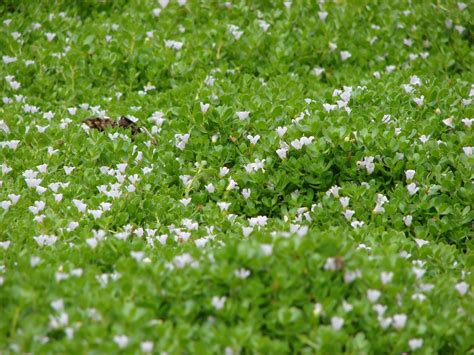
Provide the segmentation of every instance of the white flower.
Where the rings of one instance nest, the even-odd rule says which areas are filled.
[[[267,223],[268,217],[264,216],[257,216],[248,219],[250,227],[251,226],[256,226],[256,225],[261,227],[266,225]]]
[[[121,349],[125,348],[128,344],[129,342],[129,338],[125,335],[116,335],[118,336],[114,336],[113,340]]]
[[[375,302],[380,298],[381,294],[381,292],[377,290],[369,289],[367,292],[367,296],[370,302],[374,303]]]
[[[221,167],[219,170],[219,175],[220,177],[224,177],[225,175],[229,173],[230,169],[224,166],[225,167]]]
[[[64,310],[64,303],[63,299],[58,299],[51,302],[50,305],[56,312],[60,312]]]
[[[293,140],[290,144],[297,150],[301,150],[304,145],[303,142],[299,139],[297,139]]]
[[[468,5],[467,4],[462,2],[458,2],[457,4],[460,11],[462,11],[466,9]]]
[[[355,213],[355,211],[348,209],[346,209],[343,213],[343,214],[346,219],[347,220],[351,220],[351,219]]]
[[[273,250],[273,246],[270,244],[261,244],[261,249],[262,253],[266,256],[270,256],[272,254]]]
[[[205,81],[204,79],[204,84],[208,86],[213,86],[215,82],[216,79],[212,76],[206,76]]]
[[[206,187],[205,187],[208,192],[211,193],[215,192],[215,188],[213,184],[212,183],[208,183],[210,184],[206,185]]]
[[[445,125],[451,128],[454,128],[454,124],[452,118],[450,117],[451,118],[447,118],[442,121]]]
[[[325,21],[328,15],[328,13],[324,11],[319,11],[318,14],[318,16],[321,21]]]
[[[46,39],[47,37],[48,42],[50,42],[57,36],[55,35],[57,34],[53,33],[47,32],[49,33],[45,33]]]
[[[124,173],[127,167],[127,163],[119,163],[121,164],[116,164],[117,168],[120,173]]]
[[[0,248],[4,249],[4,250],[8,249],[11,243],[11,241],[0,241]]]
[[[387,329],[392,323],[393,319],[391,317],[385,318],[382,316],[381,315],[378,319],[380,325],[382,329]]]
[[[339,196],[339,192],[341,188],[339,186],[335,185],[331,187],[326,193],[327,196],[333,195],[333,197],[338,198]]]
[[[31,188],[35,188],[39,186],[39,185],[42,181],[42,179],[28,178],[26,178],[25,181],[28,187]]]
[[[5,164],[4,164],[0,165],[0,166],[3,174],[7,174],[11,172],[13,169]]]
[[[403,221],[406,226],[409,227],[412,223],[412,217],[411,215],[407,215],[403,217]]]
[[[410,78],[410,84],[413,85],[421,86],[421,82],[420,78],[415,75],[412,75]]]
[[[244,226],[242,226],[242,232],[244,237],[248,237],[253,230],[253,226],[248,227]]]
[[[68,166],[64,166],[63,168],[66,174],[66,175],[70,175],[75,168],[76,167]]]
[[[13,63],[17,61],[17,58],[16,57],[2,56],[2,59],[5,64],[8,64]]]
[[[461,296],[464,296],[467,292],[469,288],[469,285],[465,282],[464,281],[455,285],[456,292],[457,290]]]
[[[262,170],[263,173],[264,171],[264,164],[266,159],[261,160],[259,159],[254,159],[256,160],[252,163],[246,164],[244,167],[247,173],[257,172],[258,170]]]
[[[240,120],[244,120],[248,118],[250,114],[250,112],[248,111],[239,111],[235,113]]]
[[[342,328],[344,324],[344,319],[340,317],[335,316],[331,318],[331,327],[336,331],[340,330]]]
[[[259,20],[258,23],[260,28],[266,33],[270,26],[270,24],[269,24],[263,20]]]
[[[340,55],[342,61],[346,61],[348,59],[352,56],[350,52],[346,51],[342,51],[341,50]]]
[[[464,147],[462,148],[465,155],[469,157],[470,156],[472,155],[474,148],[474,147]]]
[[[406,179],[407,181],[411,181],[412,180],[414,176],[416,171],[414,170],[406,170],[405,173]]]
[[[470,128],[471,127],[473,122],[474,122],[474,119],[465,118],[461,120],[465,126],[466,127]]]
[[[141,351],[147,353],[151,353],[153,350],[154,346],[153,342],[150,341],[140,342],[140,347]]]
[[[239,187],[239,185],[235,180],[230,177],[229,178],[229,186],[228,184],[226,190],[233,190]]]
[[[79,223],[77,222],[72,221],[70,222],[69,222],[66,228],[67,231],[70,232],[71,232],[78,227],[79,227]]]
[[[359,221],[355,220],[356,221],[351,222],[351,226],[355,229],[361,228],[365,223],[363,221]]]
[[[387,198],[382,194],[377,194],[376,206],[375,207],[373,211],[375,213],[384,213],[385,211],[384,207],[382,206],[386,203],[389,202]]]
[[[428,241],[421,239],[415,238],[415,242],[419,248],[420,248],[425,245],[429,243]]]
[[[58,239],[56,236],[52,235],[39,235],[32,238],[37,242],[38,245],[43,246],[50,246],[56,243],[57,239]]]
[[[361,274],[360,270],[356,270],[354,271],[346,271],[344,274],[344,282],[347,284],[352,282],[361,276]]]
[[[320,303],[316,303],[314,306],[313,312],[314,316],[319,316],[322,312],[323,311],[322,306]]]
[[[245,199],[248,199],[250,197],[251,191],[249,188],[246,188],[242,190],[242,194]]]
[[[232,203],[226,202],[217,202],[217,204],[221,211],[227,211],[231,204]]]
[[[412,92],[413,92],[414,88],[409,84],[403,84],[402,86],[405,92],[408,94]]]
[[[191,198],[184,198],[179,200],[181,204],[184,204],[182,205],[186,206],[191,202]]]
[[[201,111],[202,113],[206,113],[208,110],[210,106],[210,104],[205,104],[201,102],[200,101],[200,105]]]
[[[375,166],[373,162],[374,161],[374,157],[370,156],[366,157],[363,157],[365,158],[361,161],[357,161],[357,165],[361,167],[365,167],[369,175],[373,173]]]
[[[233,35],[236,40],[239,40],[243,33],[243,31],[240,31],[239,27],[231,24],[229,24],[228,27],[229,32]]]
[[[464,33],[465,29],[465,27],[460,25],[455,25],[457,26],[454,26],[456,31],[460,34]]]
[[[241,279],[245,279],[249,276],[251,272],[249,270],[242,268],[235,270],[234,274],[236,277]]]
[[[213,296],[211,302],[212,306],[217,310],[219,310],[223,309],[226,301],[226,297],[224,296],[220,297],[216,296]]]
[[[418,98],[414,97],[413,100],[418,106],[422,106],[424,103],[424,95],[422,95]]]
[[[280,126],[275,129],[275,130],[279,137],[282,138],[287,131],[287,127],[284,127]]]
[[[424,144],[428,141],[430,136],[429,135],[427,136],[423,134],[423,136],[422,134],[419,138],[419,140]]]
[[[329,104],[328,103],[324,103],[323,106],[324,111],[329,112],[336,109],[339,106],[335,105]]]
[[[95,218],[93,219],[97,219],[101,217],[103,213],[103,211],[101,210],[88,210],[88,213],[92,215]]]
[[[41,164],[43,165],[39,165],[38,164],[37,169],[40,173],[46,173],[47,171],[47,169],[48,165],[46,164]]]
[[[393,316],[393,327],[397,329],[398,330],[399,330],[406,326],[405,325],[407,320],[407,316],[404,314],[397,314]]]
[[[423,302],[426,298],[426,296],[424,294],[420,293],[416,293],[414,294],[413,294],[411,298],[416,301]]]
[[[323,68],[315,67],[314,69],[313,67],[312,73],[316,76],[318,77],[322,75],[322,73],[326,70]]]
[[[348,197],[341,197],[340,196],[339,201],[344,209],[348,207],[350,200],[350,198]]]
[[[131,251],[130,256],[135,260],[138,262],[140,262],[144,259],[145,255],[146,254],[142,251]]]
[[[342,304],[343,308],[345,312],[349,312],[353,310],[353,306],[349,303],[348,303],[344,300]]]
[[[8,210],[11,207],[12,203],[11,201],[5,200],[6,201],[1,201],[0,203],[0,207],[4,209],[4,210]]]
[[[393,278],[393,272],[381,272],[380,278],[382,283],[383,284],[385,285],[391,282]]]
[[[37,266],[41,261],[41,258],[37,256],[31,256],[30,259],[30,266],[33,268]]]
[[[259,136],[261,135],[254,135],[256,136],[248,135],[247,134],[247,138],[253,146],[254,145],[255,145],[261,137]]]
[[[380,304],[375,304],[373,307],[374,311],[377,313],[378,317],[383,317],[384,314],[388,307]]]
[[[179,149],[183,151],[190,137],[190,134],[188,133],[186,134],[175,134],[176,146]]]
[[[159,236],[158,235],[157,239],[160,243],[161,245],[165,245],[168,238],[168,235],[166,234],[164,234]]]
[[[183,42],[181,42],[173,40],[165,40],[165,47],[177,50],[180,50],[183,46]]]
[[[9,128],[5,122],[4,120],[0,120],[0,131],[1,129],[4,133],[8,134],[10,133],[10,129]]]
[[[415,194],[416,194],[419,189],[416,184],[417,183],[410,183],[407,187],[408,192],[411,196]]]
[[[403,38],[403,44],[409,47],[411,47],[413,43],[413,40],[409,38],[405,38],[404,40]]]
[[[417,338],[413,339],[410,339],[408,343],[411,350],[413,351],[418,349],[422,347],[423,345],[423,339]]]
[[[284,159],[286,158],[286,155],[288,151],[288,148],[285,148],[283,147],[278,149],[277,148],[276,152],[279,157],[279,158]]]
[[[21,87],[21,83],[16,81],[12,80],[9,84],[11,88],[11,89],[16,91],[17,90]]]
[[[72,201],[75,206],[78,210],[79,212],[84,213],[85,213],[86,209],[87,209],[87,205],[80,200],[74,199]]]

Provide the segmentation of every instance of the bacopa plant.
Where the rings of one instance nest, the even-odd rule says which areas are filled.
[[[473,283],[473,107],[472,4],[466,2],[366,1],[173,1],[37,2],[6,0],[0,6],[0,353],[318,353],[472,353],[474,332]]]

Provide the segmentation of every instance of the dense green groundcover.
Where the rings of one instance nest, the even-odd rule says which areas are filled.
[[[473,4],[453,1],[266,1],[104,0],[50,1],[8,0],[0,2],[0,264],[0,353],[213,353],[228,354],[333,353],[466,353],[474,351],[473,154]],[[157,140],[156,146],[145,132],[132,136],[127,129],[111,128],[102,133],[80,123],[85,117],[131,117]]]

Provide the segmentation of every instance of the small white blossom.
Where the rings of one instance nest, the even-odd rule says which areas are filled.
[[[407,316],[404,314],[397,314],[392,317],[393,321],[393,327],[398,330],[404,328],[407,320]]]
[[[417,338],[413,338],[415,339],[410,339],[408,343],[411,350],[413,351],[418,349],[422,347],[423,345],[423,339]]]
[[[464,281],[455,285],[455,288],[458,293],[462,296],[464,296],[467,292],[469,288],[469,285],[465,282]]]
[[[201,102],[200,103],[201,112],[205,114],[208,110],[210,106],[210,104],[206,104]]]
[[[340,330],[342,328],[344,324],[344,319],[340,317],[335,316],[331,318],[331,327],[336,331]]]
[[[248,111],[239,111],[235,113],[240,120],[244,120],[248,118],[250,114],[250,112]]]
[[[367,292],[367,296],[369,300],[369,301],[373,303],[377,301],[381,295],[381,292],[377,290],[369,289]]]
[[[213,296],[211,302],[212,306],[217,310],[219,310],[223,309],[226,301],[226,297],[225,296],[221,297],[217,296]]]
[[[118,336],[114,336],[113,340],[121,349],[125,348],[128,344],[129,342],[129,338],[125,335],[116,335]]]
[[[419,187],[417,187],[416,183],[409,183],[411,184],[407,185],[407,189],[410,196],[411,196],[415,194],[419,191]]]
[[[250,271],[246,269],[242,268],[235,270],[234,274],[237,278],[241,279],[245,279],[250,276]]]
[[[411,215],[407,215],[403,217],[403,221],[406,226],[409,227],[412,223],[412,221],[413,217]]]
[[[350,52],[346,51],[342,51],[341,50],[340,55],[342,61],[346,61],[348,59],[352,56]]]
[[[415,174],[415,170],[406,170],[405,172],[406,180],[409,181],[413,180],[413,178]]]

